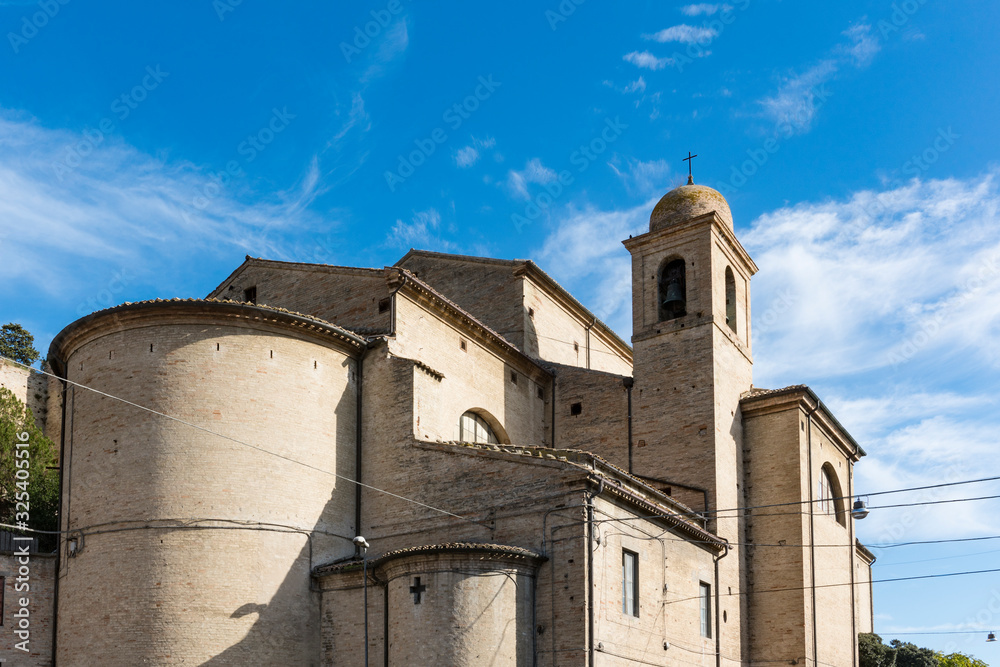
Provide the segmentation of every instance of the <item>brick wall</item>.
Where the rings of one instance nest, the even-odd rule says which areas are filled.
[[[87,535],[75,558],[64,552],[60,597],[59,664],[134,665],[146,660],[158,664],[247,664],[251,660],[292,665],[319,664],[319,596],[310,591],[311,565],[353,552],[354,486],[332,476],[79,389],[70,389],[63,495],[63,530],[83,530]],[[64,358],[70,379],[332,473],[354,474],[356,362],[334,341],[260,321],[242,325],[235,308],[166,303],[106,315],[78,332]],[[293,529],[316,530],[311,539]]]

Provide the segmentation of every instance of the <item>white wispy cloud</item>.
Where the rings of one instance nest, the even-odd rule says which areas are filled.
[[[839,47],[852,60],[854,65],[858,67],[865,67],[870,64],[873,59],[882,48],[878,38],[874,33],[871,24],[857,24],[842,33],[848,38],[848,43]]]
[[[197,296],[207,291],[201,281],[191,282],[195,265],[248,253],[288,258],[294,236],[305,230],[328,231],[331,226],[307,209],[321,187],[316,160],[303,168],[301,180],[283,192],[249,194],[251,180],[243,168],[223,181],[190,164],[165,162],[139,151],[110,134],[97,143],[80,133],[45,128],[32,118],[4,111],[0,118],[0,291],[28,289],[72,300],[93,295],[113,275],[124,270],[133,278],[129,289],[143,283],[168,281],[197,291],[181,296]],[[77,153],[82,145],[89,147],[83,157]],[[130,294],[121,291],[122,301]]]
[[[640,68],[649,69],[654,71],[663,69],[672,62],[670,58],[659,58],[648,51],[639,52],[635,51],[622,56],[624,60]]]
[[[496,139],[491,136],[480,138],[473,136],[470,144],[459,149],[454,153],[453,158],[457,166],[461,168],[467,168],[473,166],[480,158],[482,152],[491,150],[496,147]],[[499,162],[501,159],[498,154],[494,154],[494,159]]]
[[[581,209],[571,207],[556,214],[553,231],[534,253],[542,267],[591,308],[600,318],[627,341],[631,335],[631,278],[630,255],[621,243],[623,239],[648,231],[649,214],[657,199],[653,199],[636,207],[620,211],[604,211],[589,206]]]
[[[545,184],[553,182],[558,176],[555,171],[543,165],[540,159],[534,158],[527,162],[523,170],[509,170],[506,184],[507,188],[512,196],[526,200],[530,198],[530,194],[528,190],[528,184]]]
[[[979,362],[1000,366],[1000,352],[994,344],[994,328],[1000,325],[1000,300],[987,297],[1000,291],[1000,243],[998,173],[992,172],[973,180],[917,180],[885,192],[861,191],[842,201],[800,204],[760,216],[743,240],[759,265],[767,269],[754,279],[759,315],[766,314],[769,301],[784,289],[792,306],[781,313],[781,326],[764,327],[757,338],[771,374],[779,379],[807,362],[815,375],[831,376],[896,366],[931,355],[951,354],[959,350],[974,353]]]
[[[681,6],[680,11],[687,16],[712,15],[720,11],[732,11],[732,6],[725,4],[700,3]]]
[[[809,131],[822,104],[829,92],[825,87],[845,66],[860,68],[866,67],[880,50],[880,42],[869,24],[862,23],[852,27],[842,33],[846,38],[845,42],[834,47],[827,57],[808,67],[803,72],[785,77],[776,92],[757,101],[764,115],[786,134],[801,134]]]
[[[812,66],[803,73],[787,78],[774,95],[760,100],[759,104],[763,109],[764,115],[773,121],[776,126],[795,134],[804,133],[811,129],[815,117],[821,105],[816,99],[825,99],[827,92],[820,88],[836,74],[839,68],[835,60],[824,60]]]
[[[643,161],[633,158],[629,158],[623,162],[617,158],[609,162],[609,166],[622,181],[630,192],[646,196],[665,193],[669,188],[668,178],[671,170],[667,162],[663,159],[648,161]]]
[[[384,75],[390,67],[399,62],[406,52],[409,45],[409,41],[407,21],[405,17],[401,17],[390,26],[379,39],[377,46],[375,46],[365,71],[360,78],[361,84],[366,84]]]
[[[478,161],[480,156],[478,151],[474,146],[468,145],[455,152],[454,158],[456,165],[462,168],[467,168],[472,166]]]
[[[363,133],[368,132],[371,128],[371,124],[370,117],[365,110],[365,104],[361,92],[356,92],[352,94],[351,107],[339,130],[332,137],[331,143],[337,143],[346,136],[352,129],[356,128]],[[339,115],[339,109],[335,114]]]
[[[437,250],[452,251],[456,249],[455,244],[441,237],[441,217],[439,211],[433,207],[426,210],[415,212],[409,221],[398,219],[390,231],[386,241],[388,247],[407,248],[433,248]]]
[[[680,24],[659,31],[659,32],[649,35],[643,35],[644,39],[656,41],[660,43],[676,42],[690,44],[709,42],[719,34],[716,30],[706,27],[698,27],[685,24]]]

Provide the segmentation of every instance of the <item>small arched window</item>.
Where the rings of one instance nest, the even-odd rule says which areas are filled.
[[[736,290],[734,276],[732,269],[727,266],[725,273],[725,290],[726,312],[726,322],[731,330],[735,333],[737,328]]]
[[[686,296],[685,263],[683,259],[673,259],[665,262],[661,268],[658,279],[658,312],[660,321],[666,321],[680,317],[686,314]]]
[[[459,442],[499,444],[499,440],[494,430],[486,420],[480,415],[474,412],[469,411],[462,415],[459,422]]]
[[[818,488],[817,501],[817,513],[833,515],[839,523],[844,524],[845,516],[843,509],[843,499],[839,484],[834,473],[829,465],[825,465],[821,471]]]

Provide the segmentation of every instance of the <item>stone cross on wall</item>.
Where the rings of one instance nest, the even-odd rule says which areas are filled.
[[[422,595],[425,590],[426,590],[426,586],[421,584],[420,577],[415,577],[414,584],[410,586],[410,591],[414,597],[414,604],[420,604]]]

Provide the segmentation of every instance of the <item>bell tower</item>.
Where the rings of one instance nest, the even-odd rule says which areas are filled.
[[[742,494],[742,432],[739,411],[740,396],[751,388],[750,280],[757,268],[735,236],[731,212],[725,198],[716,190],[690,182],[667,193],[652,210],[649,233],[623,241],[632,256],[633,332],[634,361],[633,470],[635,475],[663,480],[655,485],[670,488],[674,496],[696,510],[705,509],[707,495],[709,526],[723,534],[725,521],[717,521],[715,510],[737,507]],[[722,535],[735,542],[736,535]]]
[[[741,395],[751,389],[750,280],[757,268],[734,234],[732,215],[725,198],[714,189],[697,185],[689,178],[688,184],[670,191],[658,203],[651,214],[649,232],[623,242],[632,256],[633,334],[633,473],[659,488],[664,489],[697,512],[705,511],[707,528],[736,546],[718,561],[715,582],[702,582],[715,588],[717,636],[722,654],[737,660],[747,653],[742,630],[747,607],[746,596],[729,594],[746,590],[745,523],[739,511],[728,511],[743,505],[744,489]]]

